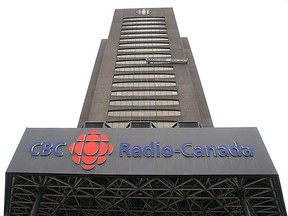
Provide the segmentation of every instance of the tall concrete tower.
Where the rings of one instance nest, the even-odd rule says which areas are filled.
[[[106,122],[111,128],[120,128],[127,127],[130,121],[142,122],[149,121],[157,128],[171,128],[178,122],[184,122],[192,124],[196,127],[200,126],[207,127],[213,126],[209,111],[195,63],[193,57],[187,38],[180,37],[175,17],[172,8],[161,8],[156,9],[126,9],[116,10],[114,16],[110,32],[108,39],[102,40],[87,93],[78,127],[80,127],[86,122]]]

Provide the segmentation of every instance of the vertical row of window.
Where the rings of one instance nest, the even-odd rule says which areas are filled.
[[[157,127],[170,127],[176,123],[173,121],[158,121],[157,117],[176,117],[182,115],[178,108],[179,102],[177,95],[175,76],[172,66],[156,66],[147,65],[146,58],[150,57],[169,58],[171,55],[165,20],[165,17],[132,17],[123,19],[121,34],[118,50],[116,66],[111,95],[110,108],[108,112],[108,116],[113,117],[120,117],[119,121],[115,121],[108,123],[112,127],[126,127],[129,122],[121,121],[121,117],[130,117],[134,119],[139,117],[140,122],[143,117],[154,118],[154,125]]]

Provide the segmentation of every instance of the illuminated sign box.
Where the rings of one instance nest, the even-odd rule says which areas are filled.
[[[91,128],[27,128],[8,168],[7,172],[31,173],[96,174],[129,175],[238,175],[277,174],[263,142],[256,128],[173,128],[169,129],[145,128],[118,129],[104,128],[95,129]]]

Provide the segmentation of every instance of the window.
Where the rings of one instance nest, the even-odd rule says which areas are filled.
[[[165,52],[166,50],[166,52],[170,51],[170,48],[156,48],[150,47],[146,47],[144,48],[126,48],[118,49],[118,52],[163,52],[161,51]]]
[[[168,106],[175,105],[179,105],[179,101],[177,100],[117,100],[115,101],[110,101],[110,105],[113,106],[161,106],[170,105]]]
[[[177,123],[175,122],[168,122],[164,121],[166,122],[156,121],[158,122],[151,122],[158,128],[170,128]],[[107,122],[108,125],[112,128],[126,128],[128,126],[129,122],[124,122],[121,121],[117,122]]]
[[[138,23],[140,24],[132,25],[128,25],[122,26],[122,30],[127,29],[135,29],[139,28],[143,29],[152,28],[166,28],[165,22],[164,24],[154,24],[148,23],[152,25],[142,25],[142,23]]]
[[[148,33],[153,32],[165,32],[168,30],[164,29],[153,29],[149,28],[151,29],[135,29],[121,30],[121,33],[135,33],[139,32],[141,33],[146,32],[150,32]]]
[[[179,110],[121,110],[117,111],[110,111],[108,112],[108,116],[125,117],[136,117],[143,116],[155,117],[160,116],[158,117],[167,116],[180,116],[181,114]]]
[[[170,128],[177,123],[175,122],[153,122],[153,123],[156,127],[157,128]]]
[[[163,66],[155,67],[150,66],[152,67],[125,67],[115,68],[115,71],[128,71],[126,72],[132,71],[130,72],[137,71],[144,71],[142,72],[148,71],[146,72],[155,71],[172,71],[173,69],[173,67],[165,66],[167,67]]]
[[[130,122],[107,122],[108,125],[112,128],[126,128],[129,123]]]
[[[126,21],[145,21],[160,20],[165,20],[165,18],[163,17],[150,17],[140,18],[136,17],[132,17],[130,18],[125,18],[123,19],[124,23]]]
[[[120,55],[120,54],[116,57],[121,58],[131,58],[131,59],[136,58],[140,58],[155,57],[171,57],[171,54],[124,54]],[[145,59],[145,63],[147,63],[146,61]]]
[[[122,47],[120,46],[133,47],[139,47],[143,46],[141,47],[145,46],[143,47],[163,46],[169,46],[169,43],[167,42],[163,43],[131,43],[121,44],[118,46]]]
[[[117,61],[116,64],[147,64],[147,62],[146,61],[136,60],[132,60],[130,61]]]
[[[150,37],[159,36],[167,36],[168,34],[164,32],[158,33],[151,33],[147,32],[145,33],[122,33],[121,36],[130,37],[145,37],[152,36]]]
[[[171,78],[175,78],[175,75],[173,74],[126,74],[124,75],[114,75],[114,78],[117,79],[160,79]]]
[[[139,25],[152,24],[165,24],[165,21],[164,20],[160,20],[158,21],[135,21],[123,22],[123,26]]]
[[[176,86],[176,83],[174,82],[122,82],[118,83],[113,83],[112,86],[115,87],[162,87],[166,86],[164,87]]]
[[[115,91],[111,92],[111,95],[114,96],[170,96],[177,95],[177,91],[167,91],[161,90],[157,91],[155,90],[152,90],[148,91]]]
[[[124,38],[119,40],[121,41],[119,42],[141,42],[156,41],[168,41],[168,38]]]

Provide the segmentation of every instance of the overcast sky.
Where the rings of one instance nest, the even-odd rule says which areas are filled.
[[[288,107],[287,99],[288,87],[288,0],[177,0],[173,1],[153,0],[122,1],[70,0],[0,0],[0,96],[1,100],[0,113],[1,149],[0,186],[0,216],[4,204],[5,172],[26,127],[76,127],[101,39],[107,38],[115,8],[136,8],[173,7],[181,37],[188,37],[196,63],[215,127],[258,127],[261,135],[279,174],[287,207],[288,193],[288,143],[287,139]]]

